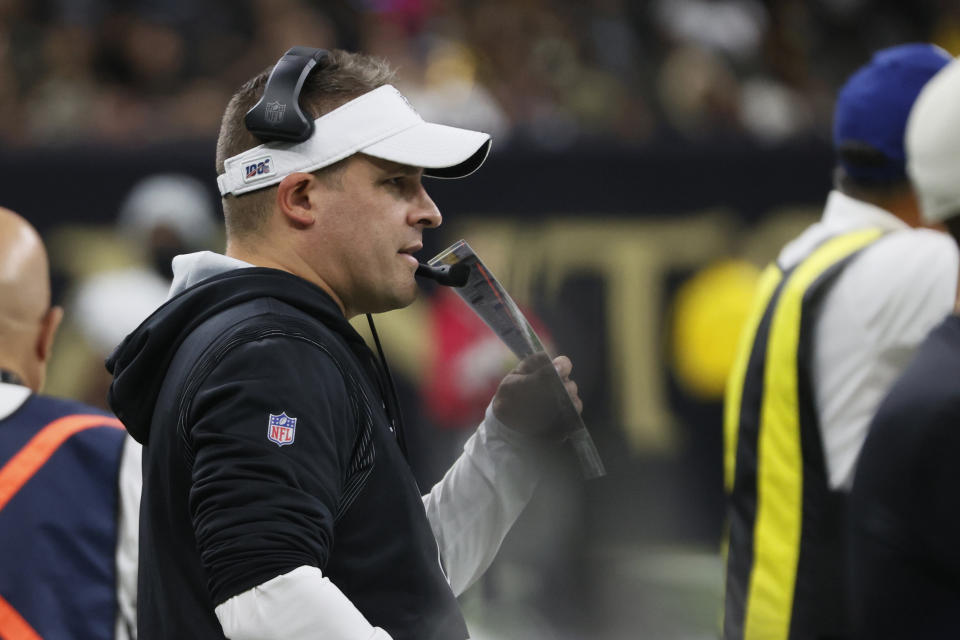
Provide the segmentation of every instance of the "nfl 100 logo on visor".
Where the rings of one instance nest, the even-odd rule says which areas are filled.
[[[269,415],[267,436],[269,440],[280,446],[288,445],[294,442],[297,418],[288,416],[284,411],[279,415]]]
[[[273,175],[276,173],[272,157],[268,156],[263,156],[243,163],[243,180],[247,183]]]

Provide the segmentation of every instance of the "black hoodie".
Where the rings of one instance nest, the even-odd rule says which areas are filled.
[[[213,609],[223,601],[301,566],[317,566],[353,603],[371,624],[383,628],[396,640],[463,640],[468,632],[439,564],[436,544],[417,487],[396,437],[393,398],[383,391],[383,376],[367,346],[325,291],[291,274],[269,268],[235,269],[207,279],[171,298],[125,340],[107,362],[114,377],[109,402],[134,438],[145,445],[138,594],[138,627],[141,640],[156,638],[224,638]]]

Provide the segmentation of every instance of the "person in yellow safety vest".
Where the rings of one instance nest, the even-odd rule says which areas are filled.
[[[0,208],[0,637],[9,640],[34,640],[42,638],[105,639],[124,640],[135,637],[136,576],[140,462],[139,445],[126,435],[121,422],[108,414],[77,402],[41,395],[54,337],[62,316],[62,309],[51,305],[48,259],[40,236],[26,220],[9,210]]]
[[[951,310],[957,286],[958,256],[956,244],[944,233],[921,228],[917,202],[906,175],[903,140],[910,107],[925,83],[951,59],[945,51],[928,44],[906,44],[882,50],[845,82],[835,107],[834,144],[837,154],[836,189],[830,193],[822,218],[783,248],[776,261],[764,271],[727,388],[724,421],[724,478],[728,501],[728,534],[723,632],[724,640],[838,639],[850,637],[846,599],[847,555],[845,540],[848,496],[860,448],[877,405],[930,329]]]

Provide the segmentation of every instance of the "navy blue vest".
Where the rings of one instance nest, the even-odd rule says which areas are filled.
[[[117,614],[115,557],[118,531],[118,471],[125,433],[119,422],[96,409],[74,402],[32,394],[14,413],[0,421],[0,606],[6,614],[0,622],[0,638],[13,631],[3,626],[11,623],[22,630],[31,629],[42,638],[113,639]]]

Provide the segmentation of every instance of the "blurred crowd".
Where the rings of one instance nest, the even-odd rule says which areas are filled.
[[[84,143],[131,144],[214,137],[225,102],[242,81],[273,62],[292,44],[339,47],[383,55],[400,68],[401,88],[426,117],[489,130],[503,144],[512,141],[555,150],[591,141],[641,143],[657,139],[754,139],[773,143],[793,138],[827,135],[834,92],[847,74],[879,47],[911,40],[935,41],[954,53],[960,52],[960,1],[922,0],[908,3],[891,0],[437,0],[0,0],[0,142],[8,146]]]

